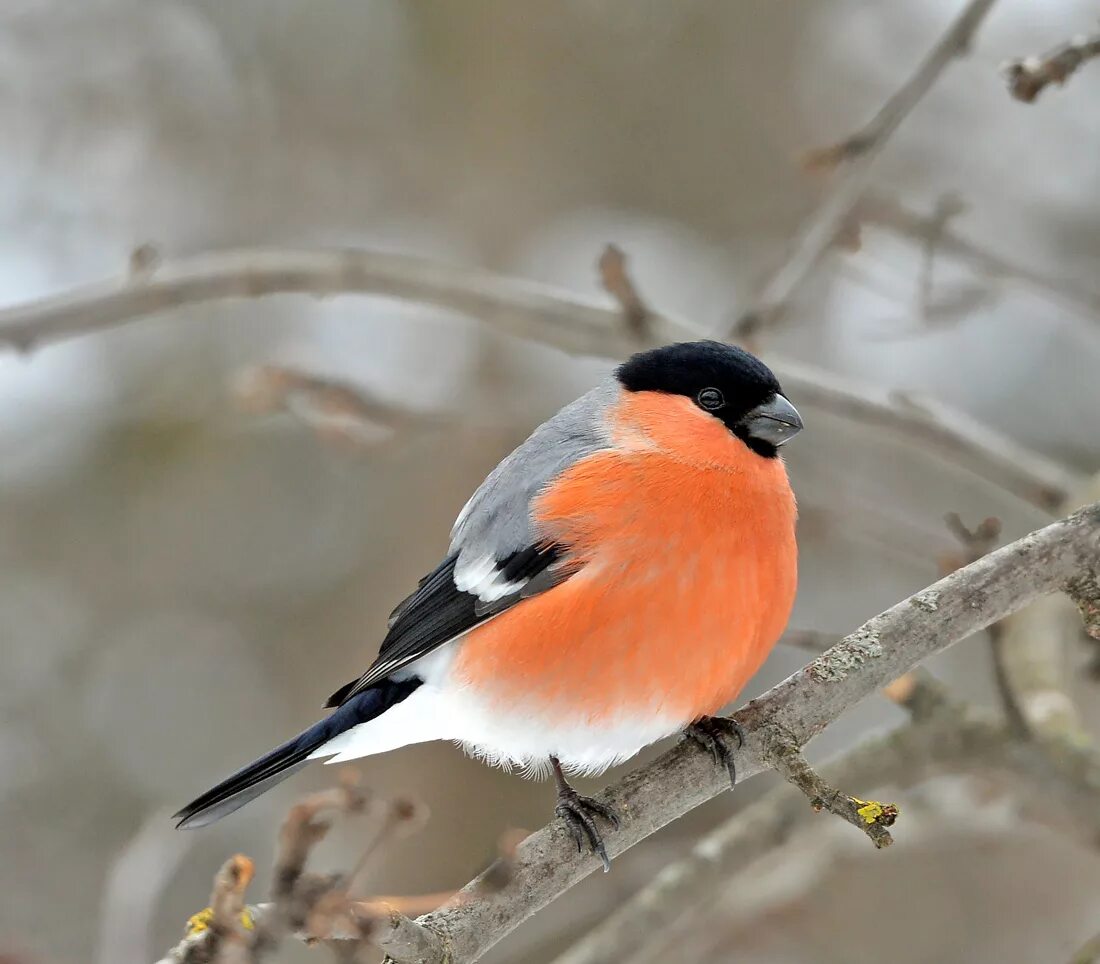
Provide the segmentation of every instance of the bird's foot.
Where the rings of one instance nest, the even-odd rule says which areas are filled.
[[[565,785],[558,788],[558,801],[554,812],[565,821],[577,845],[578,852],[582,852],[586,844],[592,853],[601,859],[605,873],[610,870],[610,862],[601,832],[595,822],[594,817],[598,817],[608,822],[613,829],[618,829],[619,823],[618,817],[613,809],[593,798],[581,795],[571,787]]]
[[[613,809],[595,799],[579,794],[566,780],[559,760],[552,755],[550,759],[557,787],[557,797],[556,814],[564,820],[577,845],[578,853],[583,852],[586,843],[593,854],[600,858],[605,873],[610,870],[610,862],[601,833],[593,818],[599,817],[608,822],[614,830],[619,828],[619,818]]]
[[[686,728],[685,736],[711,752],[716,766],[724,766],[728,773],[731,787],[736,784],[736,774],[734,754],[744,743],[744,730],[736,720],[723,717],[703,717]],[[736,740],[736,746],[731,746],[732,740]]]

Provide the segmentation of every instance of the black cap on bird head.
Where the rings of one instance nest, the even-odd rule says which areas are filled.
[[[776,377],[762,361],[743,349],[714,341],[705,340],[672,344],[633,355],[616,370],[617,378],[627,391],[656,391],[688,397],[700,408],[720,420],[753,451],[764,457],[776,457],[779,447],[803,429],[803,423],[796,409],[786,398]]]

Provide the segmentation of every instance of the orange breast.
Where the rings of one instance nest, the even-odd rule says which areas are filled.
[[[568,544],[580,567],[572,578],[476,629],[464,639],[452,669],[456,680],[475,688],[485,700],[513,708],[518,699],[549,718],[591,723],[621,715],[662,713],[685,721],[715,712],[735,697],[765,658],[786,625],[796,590],[795,505],[782,460],[760,458],[727,432],[723,425],[685,399],[639,393],[625,395],[613,412],[616,449],[596,453],[575,465],[536,501],[535,515],[547,536]]]

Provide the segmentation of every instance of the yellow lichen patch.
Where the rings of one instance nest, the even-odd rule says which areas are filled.
[[[212,907],[207,907],[188,918],[185,931],[186,936],[192,936],[208,930],[213,922],[214,912]],[[246,908],[241,911],[239,921],[246,930],[253,930],[255,926],[255,920],[250,908]]]
[[[869,825],[878,823],[883,826],[892,826],[899,813],[897,806],[893,804],[884,804],[877,801],[866,801],[853,797],[853,801],[858,805],[857,813],[864,822]]]
[[[188,919],[185,930],[187,936],[191,936],[206,931],[209,927],[213,919],[213,907],[207,907],[193,915]]]

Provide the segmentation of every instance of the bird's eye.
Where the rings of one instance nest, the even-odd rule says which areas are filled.
[[[709,411],[714,411],[722,408],[725,404],[725,400],[721,391],[715,388],[704,388],[699,393],[697,397],[697,402],[700,407]]]

